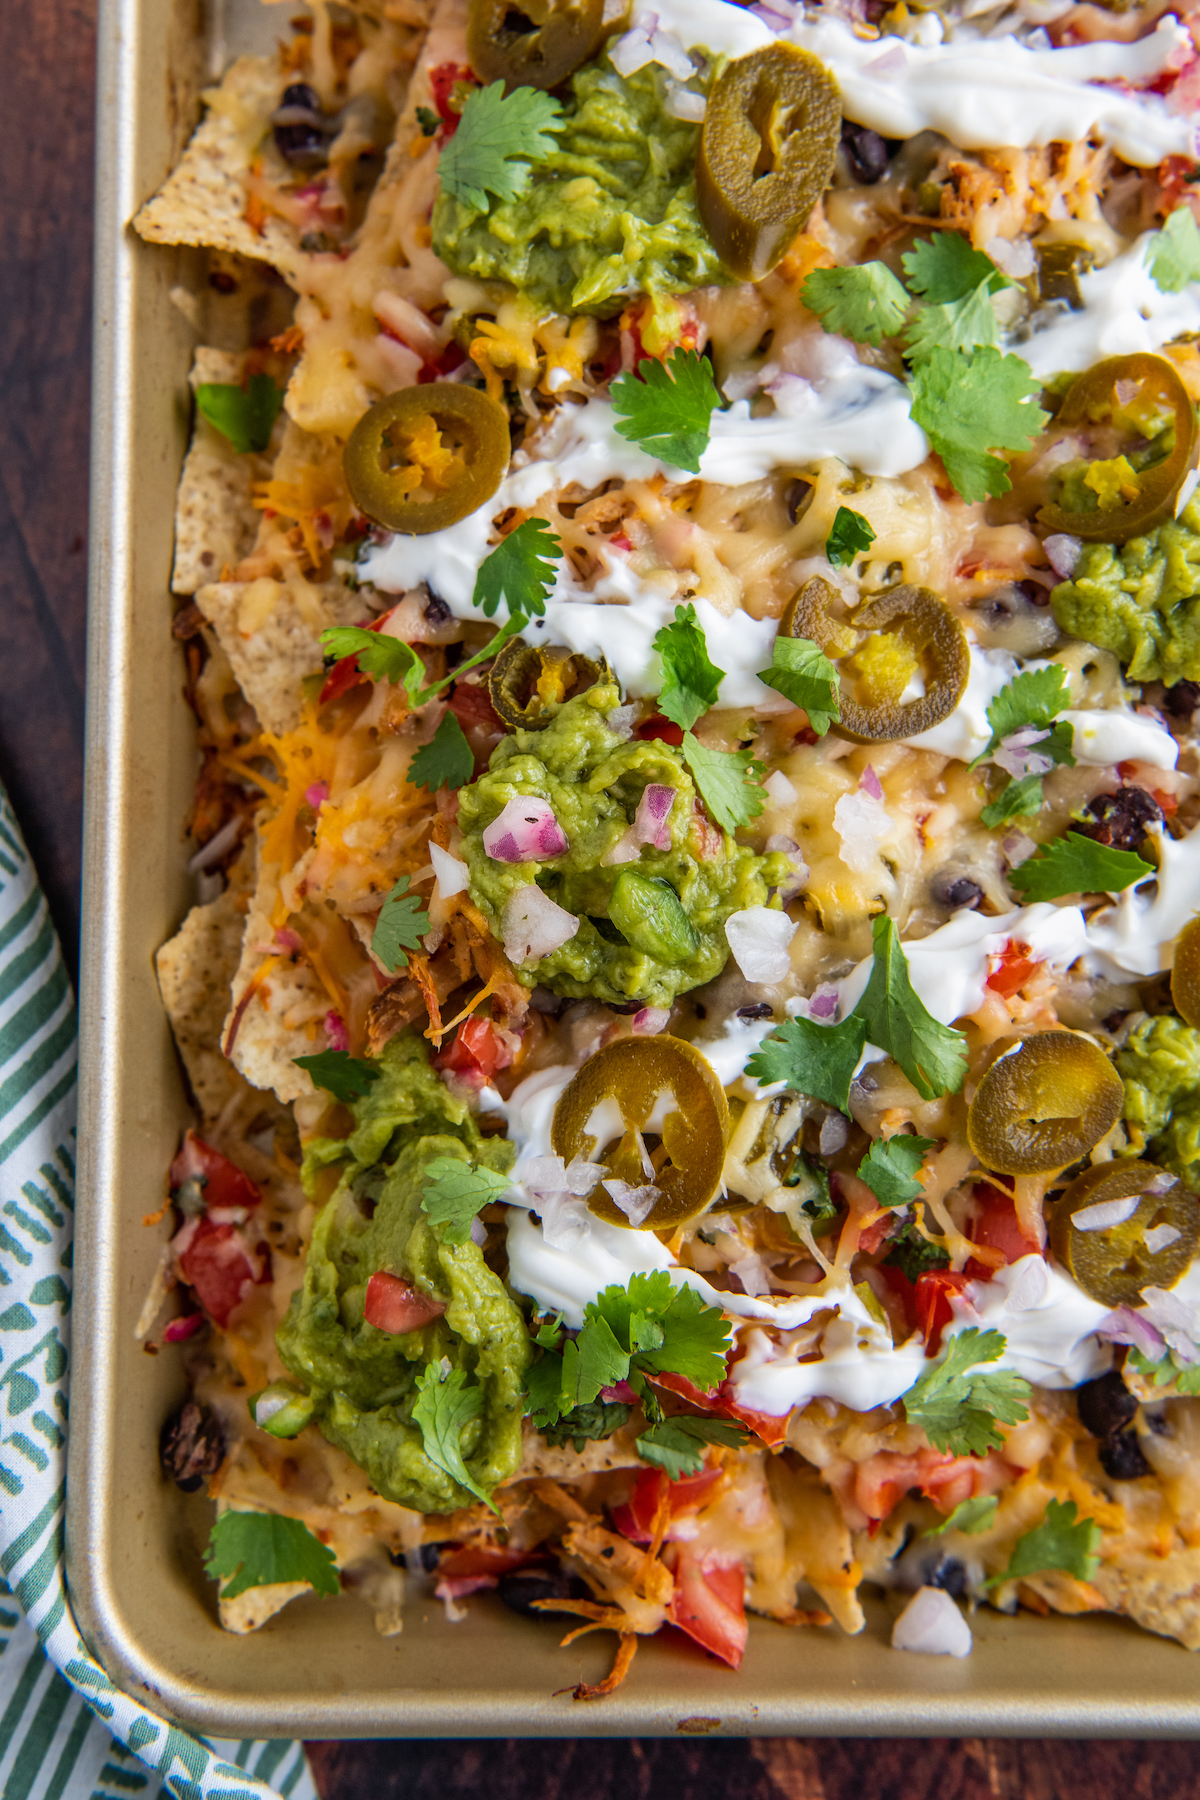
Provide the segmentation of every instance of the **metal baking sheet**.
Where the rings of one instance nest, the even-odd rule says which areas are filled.
[[[606,1672],[613,1648],[607,1633],[560,1652],[554,1627],[523,1621],[486,1595],[472,1600],[467,1622],[449,1625],[437,1603],[411,1604],[402,1636],[381,1640],[360,1601],[302,1599],[248,1638],[222,1634],[200,1559],[210,1509],[162,1480],[156,1453],[160,1426],[184,1390],[174,1353],[144,1354],[132,1333],[162,1239],[140,1221],[161,1202],[164,1171],[187,1115],[151,963],[154,950],[176,927],[191,900],[181,828],[197,766],[180,651],[168,632],[173,495],[187,435],[186,375],[194,333],[170,296],[187,256],[140,244],[128,221],[170,170],[198,115],[197,92],[236,52],[270,46],[281,14],[249,0],[102,0],[100,34],[91,575],[78,1216],[67,1543],[71,1595],[84,1632],[112,1678],[182,1724],[219,1736],[789,1734],[1184,1736],[1200,1731],[1200,1663],[1181,1648],[1112,1618],[974,1617],[975,1653],[964,1661],[891,1652],[887,1608],[871,1604],[866,1632],[855,1638],[754,1620],[740,1675],[711,1662],[670,1632],[643,1644],[626,1685],[608,1700],[580,1706],[563,1689]]]

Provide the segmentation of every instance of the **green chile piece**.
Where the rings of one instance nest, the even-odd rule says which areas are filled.
[[[506,1140],[482,1140],[469,1113],[430,1071],[420,1041],[408,1032],[387,1046],[380,1060],[384,1077],[354,1108],[356,1127],[347,1140],[320,1140],[308,1150],[305,1172],[310,1185],[318,1168],[343,1160],[343,1177],[317,1219],[302,1281],[276,1336],[283,1364],[312,1398],[314,1421],[328,1440],[353,1458],[383,1497],[424,1512],[451,1512],[474,1499],[426,1456],[420,1427],[412,1420],[417,1378],[428,1363],[446,1357],[484,1391],[483,1411],[462,1433],[461,1450],[472,1476],[488,1490],[513,1473],[521,1457],[522,1383],[531,1352],[521,1313],[475,1244],[449,1245],[421,1208],[425,1168],[436,1156],[462,1158],[506,1171],[515,1153]],[[363,1312],[367,1281],[380,1268],[399,1275],[447,1306],[446,1314],[417,1331],[394,1336],[366,1323]]]
[[[723,925],[732,912],[767,903],[769,886],[782,883],[790,867],[781,855],[762,857],[727,836],[716,847],[697,810],[697,794],[681,751],[658,740],[623,740],[607,726],[606,716],[621,703],[618,687],[599,683],[559,707],[543,730],[516,729],[496,746],[487,773],[460,791],[458,821],[463,834],[461,853],[469,868],[471,898],[501,940],[505,902],[532,879],[554,902],[580,919],[577,934],[548,955],[518,967],[518,978],[524,986],[542,985],[569,997],[669,1007],[676,996],[716,977],[730,956]],[[614,889],[624,872],[667,883],[695,935],[695,949],[680,956],[681,933],[668,929],[669,959],[642,943],[613,941],[620,927],[610,908]],[[511,799],[535,796],[548,801],[569,842],[568,853],[545,863],[504,864],[492,860],[483,848],[482,833]],[[644,788],[651,783],[672,786],[677,794],[668,818],[671,842],[666,851],[643,845],[637,863],[609,864],[604,861],[632,825]]]
[[[660,877],[650,877],[626,867],[618,876],[609,899],[609,918],[634,948],[664,963],[682,962],[694,955],[699,947],[698,936],[671,885]]]
[[[278,1439],[289,1439],[297,1435],[311,1422],[314,1406],[311,1396],[300,1392],[286,1382],[275,1382],[251,1397],[248,1402],[251,1417],[259,1428]]]

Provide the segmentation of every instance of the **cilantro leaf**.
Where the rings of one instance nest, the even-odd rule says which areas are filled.
[[[819,738],[825,736],[831,722],[840,720],[839,679],[834,664],[816,644],[809,639],[786,636],[781,633],[774,639],[772,668],[759,672],[759,679],[778,691],[808,714],[810,725]]]
[[[1012,487],[1004,460],[991,452],[998,450],[1025,450],[1049,417],[1033,400],[1040,387],[1023,359],[986,346],[968,358],[939,345],[913,370],[911,418],[924,429],[934,450],[941,456],[951,481],[964,500],[975,501],[1007,492]]]
[[[471,602],[489,617],[493,617],[501,600],[506,601],[510,615],[543,616],[545,609],[545,598],[554,586],[557,563],[562,557],[561,541],[543,519],[534,517],[524,521],[491,551],[478,570]]]
[[[340,1103],[349,1104],[363,1097],[373,1083],[380,1079],[381,1071],[373,1063],[351,1056],[347,1051],[328,1049],[316,1054],[294,1058],[295,1064],[308,1072],[314,1084],[333,1095]]]
[[[238,384],[206,383],[198,385],[195,396],[197,408],[203,417],[232,444],[238,453],[262,452],[267,450],[275,420],[283,404],[284,392],[267,373],[252,375],[245,388]]]
[[[711,416],[720,401],[709,361],[694,351],[676,347],[666,363],[646,358],[639,362],[637,377],[627,372],[612,383],[610,392],[617,418],[617,433],[660,461],[695,474],[699,472],[701,456],[709,444]]]
[[[765,804],[761,787],[764,765],[756,761],[749,750],[726,752],[708,749],[689,731],[685,731],[682,748],[684,758],[707,809],[720,829],[731,834],[761,813]]]
[[[844,1112],[848,1111],[851,1082],[866,1040],[866,1027],[862,1019],[853,1015],[839,1023],[824,1025],[802,1016],[783,1022],[766,1038],[747,1064],[746,1074],[764,1087],[783,1080],[795,1091],[820,1099]]]
[[[873,1140],[857,1171],[858,1177],[871,1189],[882,1206],[897,1206],[906,1204],[922,1194],[923,1186],[915,1177],[920,1169],[927,1151],[933,1148],[936,1141],[908,1134],[897,1134],[890,1137]]]
[[[1000,1574],[990,1578],[985,1586],[994,1587],[1008,1581],[1049,1570],[1062,1570],[1084,1581],[1092,1581],[1099,1564],[1098,1552],[1102,1534],[1100,1525],[1093,1519],[1078,1519],[1076,1502],[1051,1499],[1041,1523],[1017,1539],[1009,1566]]]
[[[687,730],[715,704],[725,672],[714,665],[708,656],[705,635],[698,623],[694,606],[690,603],[686,606],[676,606],[674,621],[661,628],[654,637],[653,648],[660,654],[664,677],[658,708],[666,717]]]
[[[572,1444],[577,1453],[582,1451],[586,1442],[604,1440],[628,1423],[632,1408],[623,1402],[607,1402],[598,1400],[589,1404],[578,1406],[541,1428],[542,1434],[548,1443],[557,1446]]]
[[[467,1243],[472,1223],[484,1206],[508,1193],[512,1185],[508,1178],[484,1166],[474,1166],[458,1158],[440,1156],[432,1159],[424,1168],[425,1183],[421,1197],[421,1207],[433,1224],[441,1226],[443,1239],[450,1244],[461,1245]]]
[[[341,1590],[334,1554],[297,1518],[269,1513],[226,1511],[215,1521],[205,1555],[205,1569],[212,1579],[229,1578],[222,1590],[222,1599],[232,1600],[249,1589],[281,1583],[306,1582],[319,1594],[335,1597]]]
[[[869,522],[861,515],[846,507],[839,506],[825,544],[825,552],[827,559],[833,567],[844,567],[852,563],[857,555],[866,551],[875,540],[876,534]]]
[[[526,1373],[524,1392],[527,1413],[537,1430],[544,1432],[559,1420],[563,1413],[563,1356],[553,1349],[546,1349],[541,1357],[529,1367]]]
[[[560,1405],[564,1412],[596,1400],[602,1388],[614,1386],[630,1376],[631,1350],[619,1341],[606,1320],[594,1314],[590,1305],[585,1312],[584,1326],[577,1337],[566,1342],[562,1355],[561,1392]]]
[[[1011,884],[1029,902],[1049,901],[1071,893],[1120,892],[1154,872],[1154,867],[1134,853],[1103,845],[1077,831],[1072,831],[1040,847],[1038,853],[1012,871],[1009,877]]]
[[[1028,1417],[1029,1382],[1009,1371],[984,1372],[975,1365],[996,1361],[1003,1353],[1007,1341],[1000,1332],[972,1327],[951,1338],[941,1360],[921,1377],[902,1398],[907,1421],[921,1427],[933,1448],[957,1455],[981,1455],[1004,1442],[995,1422],[1014,1424]]]
[[[928,357],[938,346],[953,352],[969,353],[984,346],[996,347],[999,340],[999,324],[992,300],[992,290],[989,282],[985,281],[963,298],[945,304],[925,306],[920,309],[906,333],[904,355],[914,364]]]
[[[1191,1395],[1200,1394],[1200,1364],[1184,1364],[1179,1362],[1174,1351],[1170,1348],[1158,1361],[1152,1361],[1139,1349],[1132,1347],[1128,1353],[1127,1366],[1132,1366],[1157,1386],[1165,1386],[1174,1381],[1180,1393]]]
[[[959,1091],[967,1066],[966,1041],[963,1034],[934,1020],[912,987],[906,958],[892,919],[882,915],[873,921],[874,962],[868,986],[853,1010],[865,1022],[867,1040],[892,1056],[924,1100],[948,1093]]]
[[[1162,292],[1179,293],[1189,284],[1200,279],[1200,232],[1190,208],[1181,204],[1168,218],[1162,230],[1152,236],[1148,248],[1149,269],[1153,280]]]
[[[955,232],[936,232],[930,240],[920,242],[901,258],[909,288],[932,306],[954,303],[963,299],[986,282],[995,291],[1010,284],[1008,280],[985,253],[972,249],[965,238]]]
[[[636,1448],[643,1459],[663,1469],[672,1481],[698,1473],[704,1464],[704,1447],[710,1443],[738,1449],[749,1441],[750,1433],[731,1421],[707,1416],[678,1414],[653,1425],[636,1439]]]
[[[966,1535],[975,1535],[992,1528],[999,1503],[997,1495],[972,1497],[962,1502],[938,1525],[925,1531],[922,1536],[926,1538],[940,1537],[953,1530],[959,1531]]]
[[[988,829],[992,829],[1014,818],[1032,815],[1041,809],[1044,797],[1041,776],[1029,775],[1018,781],[1011,781],[1002,791],[997,800],[986,805],[981,812],[981,821]]]
[[[841,334],[857,342],[878,346],[884,337],[894,335],[902,326],[910,305],[910,298],[900,281],[881,261],[863,265],[813,270],[799,292],[802,303],[820,319],[825,331]]]
[[[471,780],[474,770],[474,757],[458,719],[452,711],[447,710],[429,743],[418,750],[409,765],[407,779],[412,786],[422,787],[431,793],[440,788],[457,789]]]
[[[718,1307],[708,1306],[691,1287],[681,1286],[674,1290],[670,1304],[653,1315],[647,1312],[647,1323],[657,1323],[662,1333],[662,1342],[656,1346],[648,1345],[633,1358],[633,1371],[680,1374],[706,1393],[725,1379],[727,1356],[732,1344],[730,1328]],[[655,1280],[653,1275],[647,1279],[636,1275],[629,1287],[645,1279]],[[620,1293],[621,1289],[608,1289],[608,1293]]]
[[[986,717],[993,730],[988,745],[969,765],[973,769],[993,755],[1004,739],[1023,728],[1050,729],[1060,711],[1069,705],[1070,692],[1065,670],[1057,663],[1042,669],[1021,673],[1003,687],[988,705]],[[1043,740],[1035,748],[1069,766],[1075,766],[1071,752],[1072,728],[1066,726],[1065,741]]]
[[[413,647],[397,638],[364,627],[330,627],[320,634],[320,642],[326,654],[340,661],[351,655],[356,656],[359,670],[374,680],[383,679],[395,685],[402,685],[412,701],[416,699],[425,677],[425,665]]]
[[[405,950],[416,949],[422,938],[430,929],[430,922],[419,897],[408,893],[409,877],[403,874],[398,880],[385,901],[378,917],[371,943],[372,952],[393,975],[409,964]]]
[[[531,163],[545,160],[556,147],[554,132],[561,128],[562,108],[555,98],[537,89],[520,86],[506,100],[503,81],[475,90],[466,100],[454,135],[439,153],[438,172],[442,189],[476,212],[487,212],[489,193],[502,202],[516,199],[528,187]]]
[[[430,1363],[416,1379],[417,1397],[411,1416],[422,1431],[423,1448],[428,1459],[461,1486],[500,1515],[489,1494],[473,1479],[463,1459],[460,1441],[463,1428],[481,1415],[483,1408],[483,1390],[477,1385],[467,1386],[466,1372],[459,1366],[446,1373],[443,1363]]]
[[[948,1252],[939,1244],[926,1238],[910,1224],[905,1224],[897,1237],[892,1240],[888,1253],[883,1259],[885,1264],[899,1269],[914,1284],[921,1274],[935,1268],[946,1267],[950,1260]]]

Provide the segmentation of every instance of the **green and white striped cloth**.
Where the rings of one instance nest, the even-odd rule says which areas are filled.
[[[83,1642],[69,1606],[63,1575],[63,1519],[68,1404],[76,1087],[76,1028],[74,999],[45,901],[6,796],[0,788],[0,1795],[5,1800],[154,1800],[165,1794],[184,1800],[317,1800],[301,1744],[285,1741],[204,1742],[169,1724],[116,1689]]]

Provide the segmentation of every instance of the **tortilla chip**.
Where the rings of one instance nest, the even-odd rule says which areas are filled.
[[[315,1091],[308,1074],[296,1066],[293,1058],[325,1049],[325,1037],[319,1029],[312,1036],[307,1028],[311,1021],[320,1024],[332,1004],[308,964],[294,965],[285,957],[274,964],[255,989],[238,1020],[230,1057],[235,1066],[255,1088],[273,1090],[284,1104]],[[247,916],[240,960],[232,985],[232,1006],[222,1025],[220,1041],[226,1043],[241,1001],[265,962],[277,953],[270,948],[274,936],[271,920],[279,896],[278,867],[260,864],[256,890]]]
[[[230,442],[197,411],[191,444],[184,463],[176,501],[175,552],[171,589],[178,595],[194,596],[198,588],[219,578],[224,567],[237,565],[255,544],[262,516],[252,503],[251,484],[269,477],[272,455],[239,454]],[[241,384],[246,356],[198,345],[189,379],[193,392],[200,384]]]
[[[284,1582],[249,1588],[231,1600],[219,1597],[219,1618],[222,1629],[240,1635],[248,1634],[258,1629],[293,1599],[312,1590],[308,1583],[301,1582]]]
[[[538,1478],[569,1484],[590,1475],[617,1469],[644,1467],[636,1447],[636,1434],[642,1427],[625,1426],[606,1439],[588,1441],[580,1452],[570,1443],[558,1446],[550,1444],[525,1420],[522,1459],[515,1473],[505,1480],[505,1487],[514,1482]]]
[[[1200,1548],[1178,1548],[1165,1557],[1150,1556],[1123,1548],[1117,1560],[1102,1564],[1092,1583],[1113,1610],[1123,1613],[1146,1630],[1175,1639],[1190,1650],[1200,1649]]]
[[[301,722],[302,680],[324,668],[319,635],[326,627],[359,623],[367,611],[362,595],[337,579],[315,585],[294,571],[283,582],[264,575],[253,581],[218,582],[198,589],[195,604],[214,627],[240,686],[263,727],[278,735],[293,729]]]
[[[204,92],[208,112],[191,139],[178,166],[136,216],[134,227],[147,242],[208,246],[270,263],[293,283],[307,258],[300,248],[297,228],[272,213],[257,230],[246,218],[250,168],[288,79],[274,58],[244,57],[233,64],[219,87]]]
[[[156,953],[156,970],[165,1009],[197,1103],[206,1122],[220,1114],[240,1084],[237,1073],[220,1051],[220,1033],[230,1002],[230,988],[240,960],[246,893],[252,874],[252,853],[248,850],[237,860],[227,889],[213,903],[193,907],[177,933]]]

